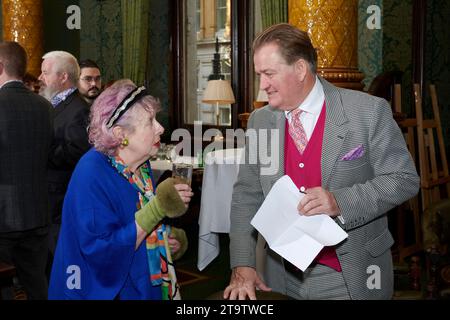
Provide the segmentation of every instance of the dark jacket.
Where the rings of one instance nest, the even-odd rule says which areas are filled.
[[[59,219],[61,215],[63,199],[72,173],[78,161],[81,157],[90,147],[88,140],[87,129],[89,113],[89,107],[76,90],[58,105],[54,109],[54,139],[49,156],[49,165],[48,178],[51,207],[51,211],[54,222],[59,223]]]
[[[0,90],[0,232],[9,232],[24,231],[49,225],[47,185],[47,161],[53,134],[52,125],[52,106],[46,99],[32,92],[19,82],[11,82],[4,85]]]

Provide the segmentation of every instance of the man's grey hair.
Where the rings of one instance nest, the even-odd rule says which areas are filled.
[[[76,85],[78,81],[80,73],[80,68],[77,59],[73,55],[68,52],[64,51],[52,51],[45,54],[41,59],[53,59],[53,71],[59,73],[67,72],[68,77],[69,81],[74,85]]]

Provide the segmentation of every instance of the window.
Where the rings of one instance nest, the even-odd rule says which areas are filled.
[[[229,29],[229,21],[227,24],[227,18],[229,18],[229,11],[230,7],[226,4],[230,1],[224,0],[217,0],[216,3],[217,3],[216,10],[217,23],[216,24],[216,30],[218,33],[221,32],[225,32],[227,25]],[[204,12],[208,15],[210,13]]]
[[[204,127],[217,127],[217,120],[215,114],[215,106],[202,103],[203,92],[207,84],[208,78],[213,72],[213,60],[217,50],[220,57],[220,72],[226,80],[231,82],[236,101],[234,105],[220,105],[219,112],[219,127],[234,127],[238,125],[237,114],[245,111],[248,106],[246,100],[251,101],[252,97],[247,94],[241,94],[242,88],[249,88],[248,80],[254,76],[248,62],[251,57],[244,50],[248,45],[249,27],[253,29],[253,24],[246,19],[232,19],[233,16],[243,16],[250,17],[249,8],[250,0],[202,0],[190,1],[172,0],[171,4],[175,10],[172,35],[173,69],[173,93],[172,97],[173,107],[171,127],[176,128],[182,127],[189,128],[193,126],[194,122],[200,120]]]
[[[186,1],[186,11],[185,22],[187,27],[184,32],[185,54],[187,63],[184,66],[184,73],[186,77],[185,87],[189,89],[185,91],[184,110],[184,122],[187,124],[192,124],[196,121],[200,121],[207,125],[217,125],[216,114],[216,106],[208,104],[202,103],[203,94],[207,84],[208,78],[213,72],[213,58],[220,59],[220,72],[226,80],[231,80],[231,53],[230,30],[230,0],[197,0],[195,3],[191,1]],[[221,105],[219,109],[219,125],[227,126],[231,126],[231,105]]]

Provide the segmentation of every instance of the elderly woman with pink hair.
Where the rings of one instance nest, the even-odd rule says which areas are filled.
[[[163,128],[154,117],[160,106],[158,101],[148,93],[144,87],[138,87],[129,80],[119,80],[103,92],[95,101],[91,109],[89,132],[90,143],[95,146],[81,158],[72,176],[64,202],[61,230],[53,263],[49,289],[49,299],[144,299],[155,300],[180,298],[173,261],[183,254],[187,247],[187,239],[183,230],[167,225],[165,217],[176,217],[184,214],[193,193],[187,184],[175,184],[172,178],[165,180],[155,189],[149,158],[157,152]]]

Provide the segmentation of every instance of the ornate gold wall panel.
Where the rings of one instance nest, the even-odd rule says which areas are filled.
[[[43,53],[43,23],[42,0],[2,0],[3,20],[3,37],[5,41],[15,41],[21,44],[26,50],[28,58],[28,66],[27,71],[37,77],[40,75],[41,64],[41,60]]]
[[[296,26],[302,30],[307,31],[312,40],[314,46],[318,51],[318,71],[323,77],[339,86],[357,89],[362,89],[363,86],[361,82],[364,76],[358,69],[358,60],[357,55],[358,45],[357,41],[358,37],[357,27],[358,23],[358,0],[289,0],[289,23]]]

